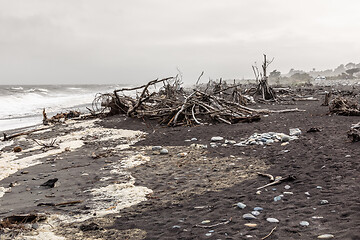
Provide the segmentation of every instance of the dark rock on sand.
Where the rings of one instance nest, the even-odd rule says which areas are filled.
[[[101,229],[98,224],[94,223],[89,223],[91,224],[83,224],[79,227],[83,232],[88,231],[100,230]]]
[[[55,186],[55,184],[58,180],[58,178],[53,178],[55,179],[50,179],[44,183],[39,186],[41,186],[49,188],[54,188]]]

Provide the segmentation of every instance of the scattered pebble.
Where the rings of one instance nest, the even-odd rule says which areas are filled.
[[[293,192],[289,192],[285,191],[287,192],[283,192],[283,194],[289,195],[293,195]]]
[[[186,157],[187,155],[187,153],[185,152],[181,153],[178,153],[177,156],[180,157]]]
[[[152,149],[152,151],[157,151],[162,149],[162,146],[153,146]]]
[[[194,144],[194,143],[189,146],[192,147],[196,149],[206,149],[207,147],[207,145],[199,144]]]
[[[216,231],[212,230],[209,230],[209,233],[214,233]]]
[[[21,152],[22,150],[23,149],[19,146],[17,146],[13,148],[13,151],[16,152]]]
[[[278,219],[274,218],[267,218],[266,220],[271,223],[277,223],[280,221]]]
[[[299,138],[296,136],[290,136],[283,133],[267,132],[268,133],[264,133],[260,134],[256,133],[253,134],[247,139],[238,143],[234,144],[236,146],[256,145],[269,145],[274,143],[275,142],[280,142],[278,141],[286,142],[297,139]]]
[[[323,217],[321,216],[314,216],[311,218],[316,219],[323,219]]]
[[[300,224],[302,226],[309,226],[309,222],[305,221],[301,221]]]
[[[255,216],[261,215],[260,214],[260,212],[258,211],[252,211],[251,214]]]
[[[316,238],[321,239],[329,239],[334,238],[334,235],[330,234],[324,234],[320,235]]]
[[[254,211],[263,211],[263,208],[261,207],[256,207],[255,206]]]
[[[247,206],[246,205],[240,202],[236,204],[237,206],[238,207],[242,209],[243,209]]]
[[[328,204],[329,203],[328,200],[321,200],[320,203],[322,205]]]
[[[211,140],[213,142],[223,141],[224,138],[219,136],[214,136],[216,137],[212,137]]]
[[[301,135],[301,130],[298,128],[293,128],[289,129],[289,135],[292,136],[297,136]]]
[[[291,139],[291,137],[285,134],[284,134],[282,135],[281,136],[281,142],[289,142]]]
[[[199,139],[195,138],[191,138],[191,141],[197,141]]]
[[[32,227],[35,231],[36,230],[39,228],[39,224],[38,223],[34,223],[33,225],[32,223]]]
[[[305,195],[310,196],[310,193],[309,192],[305,192]]]
[[[211,234],[213,233],[207,233],[204,235],[209,236],[213,235]]]
[[[169,153],[169,151],[168,150],[164,148],[165,149],[161,149],[160,152],[160,154],[165,155]]]
[[[243,217],[245,220],[253,220],[257,218],[253,215],[251,214],[244,214]]]
[[[320,186],[315,187],[318,189],[322,189],[322,187]]]
[[[255,193],[258,195],[262,194],[261,193],[261,191],[259,190]]]
[[[241,142],[239,143],[234,144],[234,146],[236,146],[243,147],[247,145],[245,144]]]
[[[234,140],[225,140],[225,144],[236,144],[236,141]]]
[[[274,197],[274,199],[275,203],[276,201],[280,201],[281,200],[281,196],[278,196]]]
[[[345,158],[350,158],[352,156],[350,155],[346,155]]]
[[[284,189],[285,188],[287,190],[291,188],[289,185],[285,185]]]
[[[243,225],[246,225],[244,226],[251,227],[257,227],[257,224],[253,223],[247,223]]]
[[[206,224],[212,222],[209,220],[205,220],[200,223],[202,224]]]
[[[174,229],[180,229],[182,227],[178,225],[175,225],[171,227]]]
[[[276,188],[272,188],[273,192],[274,191],[278,190]]]

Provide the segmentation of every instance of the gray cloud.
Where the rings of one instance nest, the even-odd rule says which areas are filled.
[[[96,0],[65,0],[61,1],[47,0],[24,0],[10,1],[0,0],[0,84],[63,83],[126,83],[143,82],[159,77],[165,77],[177,73],[177,66],[183,72],[185,81],[189,83],[194,82],[201,71],[205,71],[205,77],[220,78],[233,78],[252,77],[251,64],[256,60],[260,61],[263,52],[276,58],[272,67],[284,72],[292,68],[308,70],[314,67],[319,69],[334,68],[339,64],[351,61],[360,62],[359,58],[360,48],[357,42],[359,38],[360,17],[357,13],[360,3],[355,0],[336,1],[322,0],[313,1],[307,0],[299,1],[273,0],[264,1],[256,0],[229,0],[219,1],[211,0],[185,1],[163,0],[104,1]]]

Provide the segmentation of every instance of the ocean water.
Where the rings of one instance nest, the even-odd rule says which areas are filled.
[[[26,85],[22,86],[18,85],[0,85],[0,132],[12,129],[33,126],[42,123],[42,111],[44,107],[49,118],[57,113],[71,110],[75,110],[87,113],[86,107],[91,107],[91,104],[97,93],[103,93],[112,92],[114,90],[125,86],[122,85]]]

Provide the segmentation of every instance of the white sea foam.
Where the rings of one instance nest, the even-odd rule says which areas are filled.
[[[104,128],[95,124],[96,120],[90,120],[81,122],[69,121],[67,128],[73,130],[68,134],[57,137],[57,143],[59,143],[59,147],[45,152],[35,151],[40,149],[41,147],[33,143],[33,146],[19,153],[11,152],[4,152],[0,157],[0,180],[1,180],[18,171],[41,163],[40,159],[46,158],[46,157],[59,154],[63,152],[67,149],[74,150],[79,148],[84,145],[82,138],[85,136],[99,136],[98,141],[103,141],[107,139],[133,139],[126,145],[128,146],[133,142],[138,141],[136,140],[145,134],[139,131],[135,131],[118,129],[110,129]],[[35,152],[30,156],[22,157],[23,154],[28,152]],[[52,141],[50,139],[42,141]],[[82,129],[76,131],[75,129]],[[0,188],[0,194],[2,192]]]
[[[96,93],[105,93],[111,91],[113,91],[115,86],[104,85],[92,86],[94,85],[76,86],[55,86],[15,86],[11,87],[7,86],[0,86],[0,131],[23,127],[31,126],[37,124],[41,124],[43,107],[44,109],[45,107],[49,117],[56,113],[73,109],[82,111],[86,111],[85,106],[90,107],[93,100],[94,100]]]
[[[121,209],[126,208],[147,200],[146,195],[154,192],[150,189],[142,186],[135,186],[135,178],[131,176],[127,169],[140,165],[150,160],[150,157],[145,156],[139,152],[127,151],[122,159],[112,165],[114,171],[110,171],[116,174],[127,175],[129,180],[124,183],[112,183],[100,188],[89,189],[94,198],[89,200],[89,205],[92,209],[90,214],[82,214],[69,216],[54,214],[49,216],[45,222],[40,224],[38,229],[31,232],[21,234],[15,239],[48,239],[63,240],[67,238],[55,234],[56,228],[61,227],[61,224],[66,223],[81,222],[93,217],[94,213],[99,217],[112,213],[116,213]],[[73,131],[69,134],[57,138],[61,141],[59,149],[53,150],[43,153],[35,154],[30,157],[21,158],[14,153],[8,153],[8,155],[0,160],[0,168],[11,165],[14,169],[9,171],[18,170],[31,164],[36,164],[40,163],[39,159],[62,152],[69,146],[73,149],[81,147],[84,143],[81,139],[85,136],[100,136],[97,141],[126,139],[123,145],[119,145],[115,148],[127,149],[130,145],[141,139],[146,134],[140,131],[136,131],[117,129],[107,129],[96,125],[96,120],[92,120],[81,122],[69,122],[68,129]],[[0,187],[0,198],[11,188]],[[24,151],[35,151],[40,146],[35,146]],[[8,176],[9,172],[5,169],[5,173],[2,173],[2,177]],[[103,178],[103,183],[111,179],[109,178]],[[107,199],[113,199],[110,203]],[[13,162],[17,162],[14,166]],[[75,129],[81,129],[76,131]]]

